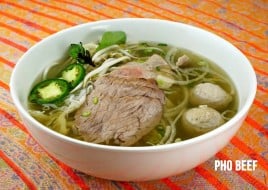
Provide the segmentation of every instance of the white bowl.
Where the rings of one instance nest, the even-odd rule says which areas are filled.
[[[25,53],[18,62],[12,74],[10,85],[12,98],[24,123],[31,134],[36,140],[45,150],[58,159],[71,167],[93,176],[112,180],[135,181],[152,180],[166,177],[181,173],[195,167],[210,158],[224,147],[235,134],[244,120],[255,96],[256,90],[256,77],[250,63],[244,55],[236,48],[231,44],[223,39],[211,33],[195,27],[180,23],[168,21],[152,19],[128,19],[119,19],[98,21],[80,25],[64,30],[52,35],[36,44]],[[135,41],[153,41],[166,43],[175,46],[185,48],[204,56],[213,61],[226,71],[233,81],[238,92],[239,100],[239,109],[237,114],[229,121],[220,127],[212,131],[201,136],[177,143],[167,145],[147,147],[121,147],[101,145],[80,141],[60,134],[44,126],[33,118],[27,111],[27,97],[33,82],[44,69],[46,65],[50,64],[54,61],[60,59],[66,53],[68,46],[72,43],[96,41],[105,30],[121,30],[127,32],[128,40]]]

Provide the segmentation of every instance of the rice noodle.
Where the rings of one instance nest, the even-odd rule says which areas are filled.
[[[138,59],[138,57],[131,55],[128,51],[123,49],[119,49],[120,52],[125,55],[135,59]]]
[[[165,61],[166,60],[168,64],[172,65],[172,68],[174,66],[175,68],[174,57],[175,53],[178,51],[177,48],[171,48],[167,53],[165,57]]]
[[[72,60],[72,58],[68,58],[64,63],[60,62],[61,61],[55,62],[47,66],[43,72],[42,76],[42,80],[44,80],[48,78],[48,74],[51,70],[53,67],[61,65],[65,65],[69,64]]]
[[[184,109],[182,109],[178,114],[176,118],[171,122],[172,121],[169,121],[171,128],[171,132],[169,137],[165,143],[166,144],[173,143],[175,139],[176,133],[177,135],[176,129],[176,125],[178,121],[182,115],[184,111]]]
[[[62,106],[59,110],[63,111],[66,115],[67,115],[71,113],[80,107],[86,100],[87,91],[86,89],[82,89],[78,94],[78,95],[71,94],[66,100],[65,98],[64,104],[65,102],[65,106]]]
[[[123,56],[123,57],[116,59],[112,59],[112,60],[110,59],[105,61],[101,66],[90,72],[85,76],[83,83],[84,84],[83,87],[85,87],[86,82],[87,84],[88,79],[104,70],[120,62],[130,59],[128,56]]]
[[[113,50],[119,48],[119,46],[117,45],[111,45],[113,46],[109,46],[103,49],[98,51],[99,52],[96,52],[92,58],[93,63],[94,62],[98,62],[103,58],[103,54],[106,55],[104,54],[111,50]]]
[[[166,109],[164,115],[164,117],[168,118],[173,117],[181,111],[186,105],[188,101],[189,97],[189,93],[185,87],[182,88],[182,89],[184,96],[182,101],[176,106],[172,108]]]
[[[229,93],[233,95],[235,90],[230,80],[223,75],[211,70],[207,62],[203,61],[198,62],[194,67],[175,65],[182,52],[177,48],[170,47],[169,49],[156,47],[148,45],[135,44],[121,45],[113,45],[95,52],[99,44],[92,43],[88,43],[82,46],[89,51],[92,56],[92,61],[96,66],[96,67],[84,65],[87,71],[87,73],[83,80],[73,89],[63,103],[63,105],[47,104],[42,107],[43,111],[30,110],[31,114],[45,125],[63,134],[69,134],[71,131],[71,136],[80,139],[79,133],[74,125],[74,121],[73,114],[81,105],[85,103],[87,95],[92,91],[94,87],[93,84],[96,78],[104,75],[111,71],[115,65],[128,61],[134,61],[140,63],[146,62],[146,61],[150,55],[157,52],[160,56],[164,55],[167,64],[158,66],[155,69],[155,79],[166,83],[162,88],[159,82],[158,87],[162,89],[166,97],[166,102],[160,124],[164,126],[159,130],[154,128],[154,133],[158,133],[158,138],[150,145],[159,145],[172,143],[182,140],[178,137],[177,130],[177,124],[188,105],[189,93],[187,85],[197,82],[202,82],[221,83],[227,86]],[[74,60],[71,58],[62,63],[56,62],[44,69],[42,76],[43,80],[47,78],[52,68],[56,68],[62,64],[69,64]],[[222,112],[221,115],[224,120],[229,120],[237,111],[229,109]],[[96,141],[93,143],[104,143],[102,142]]]
[[[161,140],[158,144],[160,145],[165,144],[165,143],[168,139],[171,133],[171,126],[169,125],[167,125],[165,129],[165,133],[162,139]]]
[[[228,90],[229,94],[234,95],[235,93],[235,91],[234,86],[233,86],[231,81],[227,78],[218,73],[211,70],[210,69],[209,74],[217,75],[216,76],[220,78],[204,78],[203,80],[207,82],[218,83],[223,83],[227,85],[229,89]]]

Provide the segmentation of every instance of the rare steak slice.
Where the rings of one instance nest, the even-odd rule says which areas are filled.
[[[150,132],[160,121],[162,116],[164,100],[164,95],[163,91],[159,89],[149,70],[140,66],[140,65],[131,64],[122,66],[113,71],[108,74],[98,78],[95,82],[93,91],[88,95],[86,101],[75,114],[75,124],[85,141],[96,143],[117,145],[124,146],[131,146],[141,139],[144,135]]]

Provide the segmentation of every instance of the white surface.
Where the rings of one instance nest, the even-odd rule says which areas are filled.
[[[103,178],[115,180],[150,180],[157,179],[181,173],[194,167],[210,158],[227,144],[233,135],[236,133],[244,119],[254,99],[256,90],[256,76],[247,58],[236,48],[228,42],[213,34],[189,25],[168,21],[152,19],[114,19],[94,22],[77,26],[57,33],[45,39],[38,43],[26,52],[18,62],[12,74],[10,86],[13,100],[26,126],[32,135],[49,153],[70,166],[91,175]],[[27,97],[33,82],[47,65],[61,58],[66,52],[70,43],[77,43],[81,41],[85,43],[92,41],[96,41],[105,30],[122,30],[126,32],[129,41],[138,41],[143,40],[161,42],[188,49],[202,55],[216,63],[227,72],[234,82],[239,95],[239,113],[227,123],[220,127],[204,135],[185,141],[168,145],[148,147],[120,147],[100,145],[84,142],[64,136],[49,129],[32,118],[26,110]]]

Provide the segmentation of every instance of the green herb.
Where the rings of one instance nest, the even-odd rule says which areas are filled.
[[[162,137],[160,133],[158,133],[158,131],[154,129],[155,130],[153,130],[149,133],[144,136],[142,140],[147,144],[150,145],[155,145],[159,143],[161,141]]]
[[[122,31],[109,31],[105,32],[102,36],[101,40],[98,47],[97,47],[96,51],[98,51],[109,46],[117,44],[119,45],[120,44],[125,44],[126,42],[126,33]]]
[[[167,89],[171,87],[174,83],[174,82],[173,78],[171,78],[160,74],[156,76],[156,81],[159,88],[163,89]]]
[[[95,66],[93,62],[92,61],[91,56],[88,50],[86,50],[83,46],[82,42],[78,43],[80,44],[71,44],[69,50],[69,54],[74,60],[75,58],[76,63],[85,64],[89,64],[93,66]]]
[[[162,125],[158,125],[156,128],[157,132],[163,137],[165,133],[165,127]]]
[[[91,114],[91,112],[89,111],[84,111],[81,115],[81,116],[86,117],[90,116]]]
[[[163,43],[159,43],[156,45],[161,46],[167,46],[167,44]]]
[[[95,104],[97,104],[99,100],[98,97],[94,97],[93,100],[93,104],[97,105]]]
[[[163,80],[159,79],[156,80],[158,86],[160,87],[165,86],[165,82]]]
[[[141,42],[140,45],[147,47],[149,47],[149,44],[145,42]]]
[[[199,66],[203,66],[207,65],[207,62],[203,60],[202,60],[197,63]]]
[[[145,52],[143,53],[149,55],[153,53],[154,50],[152,49],[148,49],[150,48],[142,50]]]
[[[155,67],[156,71],[160,71],[160,69],[161,71],[160,66],[157,66]]]

